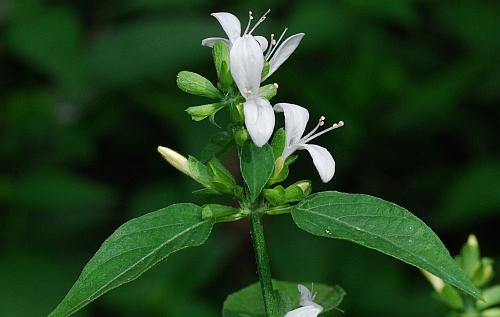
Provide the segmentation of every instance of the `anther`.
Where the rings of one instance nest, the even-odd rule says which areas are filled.
[[[248,33],[249,34],[250,34],[266,19],[266,15],[270,12],[270,9],[268,9],[263,15],[256,23],[253,27]]]
[[[274,83],[273,86],[277,89],[279,87],[278,83]]]

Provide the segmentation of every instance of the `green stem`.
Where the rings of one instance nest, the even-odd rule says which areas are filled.
[[[261,220],[261,215],[254,211],[249,215],[251,235],[256,258],[258,273],[262,290],[265,308],[268,317],[280,317],[278,314],[278,308],[273,287],[269,262],[269,258],[266,249],[263,226]]]

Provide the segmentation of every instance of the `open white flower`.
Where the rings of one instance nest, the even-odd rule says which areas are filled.
[[[307,150],[311,156],[314,164],[323,182],[327,182],[331,180],[335,172],[335,162],[328,150],[318,145],[309,144],[307,143],[321,135],[344,125],[343,121],[334,124],[330,127],[317,133],[315,133],[324,123],[325,118],[322,116],[314,129],[307,134],[303,136],[309,117],[309,112],[304,108],[295,104],[283,103],[279,103],[274,106],[275,112],[284,112],[285,118],[285,129],[286,141],[284,150],[281,158],[284,160],[297,150]]]
[[[281,43],[284,36],[287,31],[287,27],[277,41],[276,39],[275,41],[274,34],[271,34],[270,45],[267,39],[262,36],[254,36],[255,39],[260,45],[262,52],[265,52],[265,61],[269,62],[269,71],[260,81],[264,81],[270,76],[285,62],[298,46],[304,35],[304,33],[295,34],[289,37]],[[232,48],[236,40],[246,35],[252,35],[253,31],[265,20],[267,15],[270,11],[269,9],[255,24],[252,28],[251,23],[253,18],[251,10],[249,13],[249,20],[246,28],[241,35],[241,24],[238,18],[232,14],[227,12],[219,12],[210,14],[218,20],[228,37],[227,39],[219,37],[212,37],[202,40],[202,45],[212,47],[216,41],[221,40],[227,44],[230,49]]]
[[[301,307],[288,312],[284,317],[317,317],[323,310],[322,306],[314,302],[316,294],[312,292],[303,285],[299,283],[298,288],[300,295],[300,299],[299,303]]]
[[[223,38],[219,37],[212,37],[202,40],[202,45],[204,46],[213,47],[216,41],[222,40],[225,44],[226,43],[230,49],[237,39],[246,35],[251,35],[254,30],[266,19],[266,15],[271,11],[269,9],[257,22],[252,28],[251,23],[254,18],[253,18],[251,10],[249,13],[249,20],[246,28],[241,35],[241,24],[238,18],[232,14],[227,12],[222,12],[212,13],[211,15],[216,18],[221,25],[223,29],[228,37],[228,39]],[[257,41],[261,47],[261,50],[264,51],[268,48],[268,42],[266,38],[262,36],[254,36]]]
[[[230,68],[232,76],[241,94],[247,100],[244,104],[245,125],[254,143],[260,147],[267,143],[272,134],[274,128],[275,120],[273,109],[269,101],[261,96],[266,92],[260,92],[261,73],[264,66],[264,57],[259,44],[251,35],[244,35],[243,37],[236,39],[230,52]]]

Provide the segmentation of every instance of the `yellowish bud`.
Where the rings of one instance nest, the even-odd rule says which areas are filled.
[[[191,175],[187,158],[169,148],[160,146],[158,148],[158,152],[162,155],[165,160],[178,170],[185,174],[189,176],[191,176]]]

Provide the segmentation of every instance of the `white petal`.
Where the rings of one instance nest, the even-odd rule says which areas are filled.
[[[269,77],[272,74],[285,62],[298,46],[304,35],[304,33],[300,33],[291,36],[284,41],[277,49],[274,53],[271,59],[269,60],[270,66],[269,73],[261,80],[263,81]]]
[[[230,41],[230,42],[234,42],[236,39],[240,37],[241,31],[241,25],[239,20],[237,17],[230,13],[224,12],[218,12],[216,13],[212,13],[211,15],[215,17],[219,22],[227,35]]]
[[[307,123],[309,119],[309,115],[308,110],[300,106],[294,104],[286,103],[279,103],[274,106],[274,110],[278,112],[284,112],[285,118],[286,145],[290,146],[297,142],[301,138],[304,133]]]
[[[291,311],[287,313],[284,317],[316,317],[321,313],[323,309],[319,307],[311,306],[306,306]]]
[[[245,102],[244,106],[245,124],[248,131],[254,143],[259,147],[261,147],[268,142],[273,132],[275,121],[274,112],[268,100],[263,98],[251,98]]]
[[[253,94],[257,94],[260,86],[260,82],[262,71],[264,64],[264,57],[259,43],[250,35],[245,35],[234,42],[230,52],[230,68],[232,76],[236,83],[242,95],[246,98]]]
[[[263,53],[264,52],[267,50],[268,46],[268,41],[265,37],[261,36],[255,36],[254,38],[257,40],[261,47]]]
[[[227,39],[218,37],[209,37],[211,38],[206,38],[202,40],[201,44],[203,45],[201,46],[213,47],[214,43],[220,40],[224,42],[225,43],[229,46],[229,42]]]
[[[302,148],[308,151],[312,158],[315,166],[323,182],[326,183],[331,180],[334,175],[335,171],[335,162],[332,156],[326,148],[316,145],[305,144],[301,144],[299,148]]]

